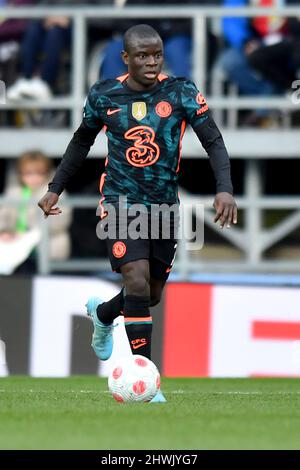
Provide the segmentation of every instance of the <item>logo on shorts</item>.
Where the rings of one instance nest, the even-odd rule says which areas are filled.
[[[112,252],[114,257],[117,258],[121,258],[125,255],[126,251],[126,246],[124,242],[118,241],[119,242],[115,242],[112,248]]]
[[[163,118],[166,118],[170,116],[172,112],[172,106],[166,101],[160,101],[156,106],[155,110],[157,115]]]

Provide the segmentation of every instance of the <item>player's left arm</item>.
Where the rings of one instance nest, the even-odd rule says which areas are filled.
[[[206,121],[201,124],[194,129],[202,145],[208,154],[210,163],[213,170],[216,182],[216,196],[214,202],[214,207],[216,211],[215,222],[220,221],[220,227],[223,228],[225,224],[229,228],[231,223],[236,224],[237,222],[237,206],[233,194],[233,189],[230,171],[230,161],[222,136],[217,126],[212,117],[209,114]]]
[[[228,154],[221,134],[209,111],[205,100],[192,82],[186,81],[184,84],[182,94],[182,103],[185,109],[187,121],[191,124],[203,147],[206,151],[209,157],[210,164],[213,170],[216,182],[216,196],[214,202],[214,207],[216,211],[215,222],[220,221],[221,229],[225,225],[229,228],[232,223],[237,224],[237,206],[233,194],[233,187],[231,179],[230,162]]]

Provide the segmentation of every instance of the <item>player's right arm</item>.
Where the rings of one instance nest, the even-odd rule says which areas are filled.
[[[68,145],[61,162],[56,171],[54,178],[49,184],[47,193],[41,199],[38,204],[43,211],[46,217],[49,215],[58,215],[62,211],[56,205],[62,192],[71,178],[82,165],[86,158],[92,145],[94,144],[96,137],[104,125],[97,112],[97,101],[96,84],[91,89],[85,102],[83,119],[78,129],[77,129]]]
[[[182,104],[185,111],[185,117],[187,121],[192,127],[203,147],[206,151],[209,158],[210,164],[213,170],[216,182],[216,195],[214,203],[214,207],[216,211],[215,222],[220,221],[220,229],[225,225],[229,228],[231,223],[237,224],[237,206],[233,196],[233,190],[230,171],[230,162],[227,150],[220,132],[210,113],[204,97],[199,91],[193,82],[186,80],[182,83],[182,92],[181,94]]]

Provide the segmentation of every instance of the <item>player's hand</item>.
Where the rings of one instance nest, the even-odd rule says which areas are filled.
[[[225,192],[221,192],[216,195],[213,205],[216,211],[216,215],[214,219],[214,223],[220,220],[220,228],[222,229],[226,223],[227,228],[230,228],[231,223],[237,224],[237,206],[235,201],[233,197],[230,193]]]
[[[44,212],[45,218],[49,216],[50,215],[58,215],[62,212],[60,208],[58,207],[54,207],[57,203],[59,199],[59,196],[55,193],[48,191],[41,199],[38,203],[38,205],[42,210]]]

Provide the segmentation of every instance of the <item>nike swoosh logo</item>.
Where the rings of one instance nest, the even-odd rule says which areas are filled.
[[[132,345],[133,349],[135,350],[141,347],[146,345],[148,343],[144,342],[146,343],[142,343],[137,345]]]
[[[109,116],[118,112],[121,111],[121,108],[116,108],[118,109],[108,109],[107,111],[107,115]]]

